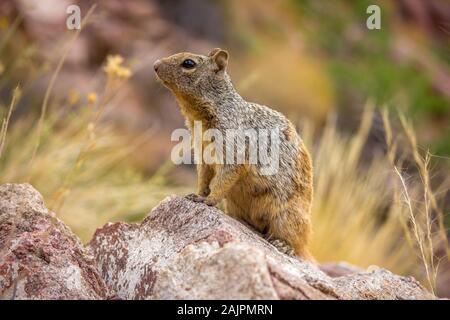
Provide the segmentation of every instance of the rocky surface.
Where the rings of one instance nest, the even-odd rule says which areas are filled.
[[[5,184],[0,187],[0,299],[104,299],[112,296],[121,299],[430,299],[434,298],[414,278],[397,276],[386,270],[378,269],[369,272],[344,264],[330,264],[319,266],[281,254],[249,227],[227,216],[217,209],[194,203],[183,198],[174,196],[167,198],[156,207],[141,224],[111,223],[98,230],[87,247],[83,248],[79,241],[61,221],[45,208],[41,196],[29,185]]]
[[[99,270],[108,286],[117,293],[118,297],[125,299],[329,299],[422,299],[433,298],[413,278],[399,277],[386,270],[376,269],[371,272],[364,272],[360,269],[344,265],[325,265],[323,269],[334,276],[329,276],[319,269],[316,265],[283,255],[247,226],[223,214],[220,210],[192,202],[180,197],[171,196],[167,198],[156,207],[141,224],[116,223],[107,225],[97,231],[90,244],[95,256]]]
[[[0,299],[99,299],[106,298],[108,290],[92,262],[92,259],[78,239],[53,213],[48,211],[43,202],[41,195],[28,184],[5,184],[0,186]]]

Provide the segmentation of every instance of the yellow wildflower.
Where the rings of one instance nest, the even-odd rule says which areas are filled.
[[[121,69],[117,70],[117,76],[122,79],[126,79],[130,77],[131,76],[131,72],[130,69],[124,68],[119,68]]]
[[[91,105],[96,103],[97,99],[98,98],[96,93],[94,92],[92,92],[88,94],[87,99],[88,103],[91,104]]]
[[[0,60],[0,75],[3,74],[5,68],[4,67],[4,66]]]
[[[118,55],[108,55],[107,60],[109,64],[113,66],[117,66],[117,67],[121,65],[122,64],[124,60],[122,56]]]
[[[105,73],[109,76],[113,78],[117,78],[124,79],[129,78],[131,75],[131,70],[128,68],[122,65],[124,60],[120,55],[108,55],[107,58],[106,66],[104,68]]]

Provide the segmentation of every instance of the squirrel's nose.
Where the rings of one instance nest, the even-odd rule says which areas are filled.
[[[156,73],[158,69],[161,63],[161,62],[160,60],[156,60],[154,63],[154,64],[153,66],[155,71]]]

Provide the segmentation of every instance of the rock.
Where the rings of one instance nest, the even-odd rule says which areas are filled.
[[[317,265],[281,254],[250,227],[224,214],[220,210],[192,202],[180,197],[170,196],[160,203],[141,224],[127,224],[121,222],[107,225],[97,231],[89,245],[94,254],[98,270],[109,288],[121,299],[434,299],[413,277],[401,277],[378,267],[369,273],[360,269],[341,265],[333,269],[330,265],[323,267],[331,276],[321,271]]]
[[[2,184],[0,188],[0,299],[102,299],[107,297],[108,290],[94,265],[91,257],[75,235],[51,212],[46,209],[41,196],[33,187],[27,184]]]
[[[412,277],[401,277],[379,268],[373,268],[370,273],[343,263],[318,266],[280,253],[257,233],[248,226],[226,215],[219,210],[175,196],[168,197],[155,208],[141,224],[111,223],[98,230],[88,246],[84,247],[75,235],[51,212],[45,206],[39,193],[27,184],[5,184],[0,186],[0,299],[259,299],[435,299]]]
[[[364,269],[351,265],[345,262],[339,262],[337,263],[326,263],[319,265],[320,270],[321,270],[329,276],[334,278],[337,277],[345,276],[353,274],[358,273],[364,272]]]

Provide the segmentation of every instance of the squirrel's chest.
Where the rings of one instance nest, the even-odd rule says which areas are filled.
[[[216,148],[217,147],[214,141],[216,137],[211,130],[214,129],[211,124],[204,121],[196,120],[187,120],[186,125],[190,132],[191,146],[203,157],[205,157],[205,153],[210,158],[208,162],[211,163],[210,161],[215,160],[213,162],[217,163],[218,156]]]

